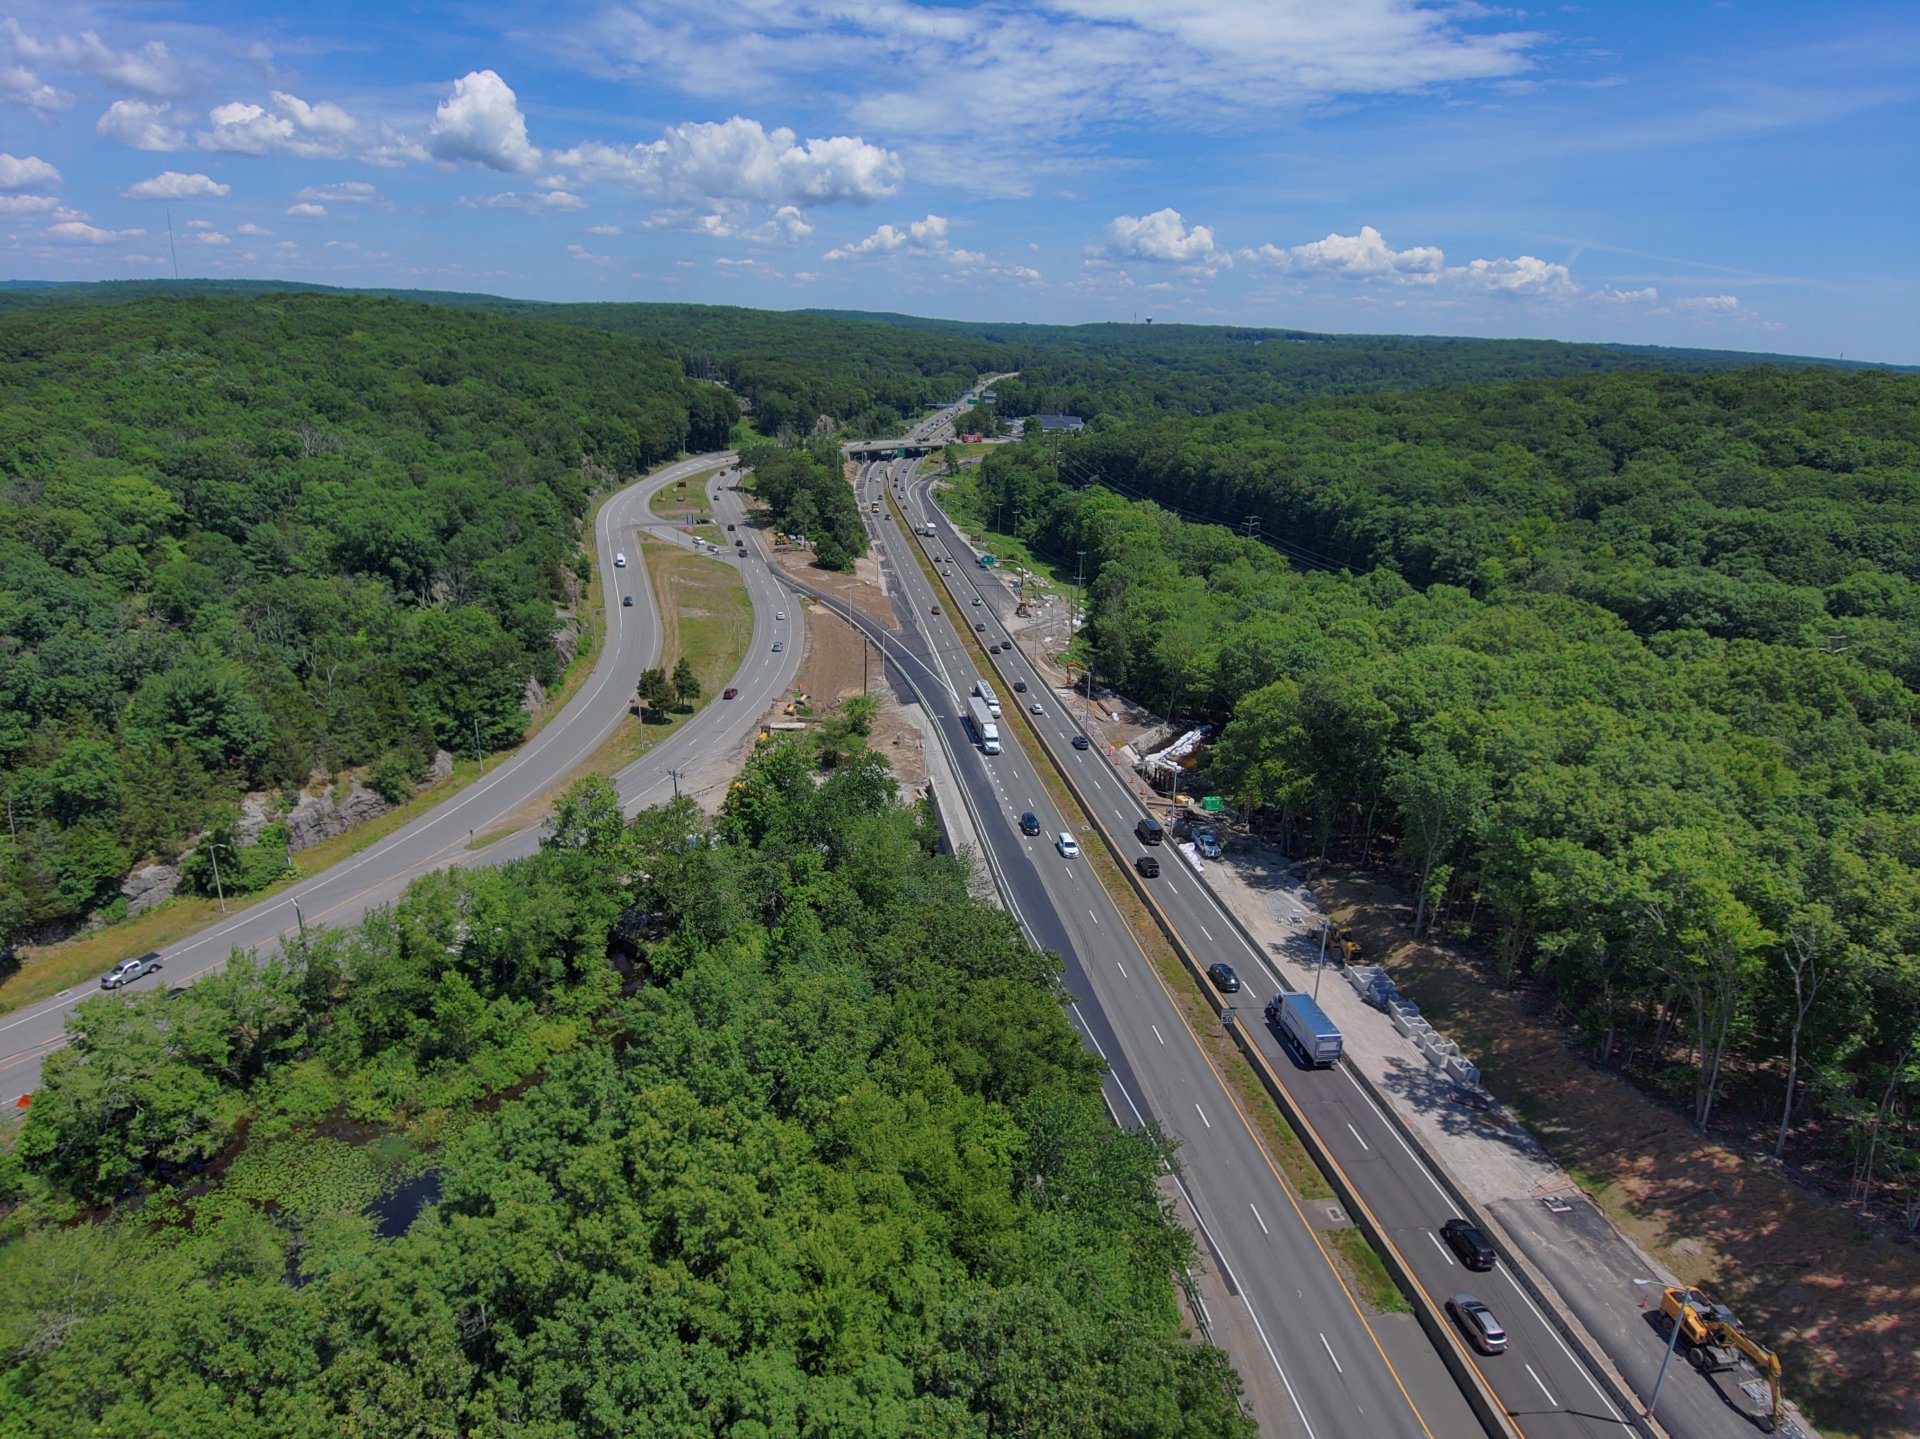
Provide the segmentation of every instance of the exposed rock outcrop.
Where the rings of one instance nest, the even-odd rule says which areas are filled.
[[[529,675],[523,692],[522,703],[529,715],[538,715],[543,709],[547,700],[547,692],[535,676]]]
[[[180,886],[181,874],[177,867],[158,863],[147,865],[135,870],[123,880],[120,891],[127,901],[127,916],[131,918],[171,898]]]
[[[331,788],[319,795],[303,792],[285,818],[289,836],[289,851],[297,852],[343,833],[354,826],[387,811],[391,806],[379,796],[361,784],[357,778],[349,778],[342,794]]]
[[[451,777],[454,763],[453,756],[445,749],[437,749],[428,771],[422,782],[422,787],[431,786]]]

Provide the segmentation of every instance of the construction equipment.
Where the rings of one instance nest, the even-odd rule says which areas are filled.
[[[1660,1308],[1669,1333],[1678,1324],[1677,1344],[1683,1349],[1690,1364],[1703,1376],[1738,1369],[1744,1357],[1767,1383],[1770,1395],[1770,1413],[1753,1416],[1762,1433],[1773,1433],[1785,1420],[1780,1382],[1781,1364],[1776,1354],[1746,1336],[1735,1314],[1696,1288],[1665,1287]]]

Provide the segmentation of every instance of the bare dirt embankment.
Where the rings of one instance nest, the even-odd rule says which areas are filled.
[[[1614,1223],[1686,1282],[1701,1285],[1739,1312],[1749,1331],[1782,1356],[1788,1393],[1827,1438],[1920,1435],[1920,1246],[1896,1241],[1825,1197],[1803,1188],[1765,1159],[1699,1134],[1679,1114],[1583,1056],[1528,992],[1503,990],[1462,951],[1412,938],[1405,899],[1380,877],[1354,875],[1324,879],[1315,885],[1325,910],[1353,922],[1374,962],[1384,962],[1426,1016],[1478,1061],[1490,1090],[1510,1105]]]
[[[811,697],[813,714],[823,715],[864,688],[879,702],[868,743],[887,759],[901,785],[919,788],[928,780],[922,731],[905,713],[884,670],[880,652],[847,623],[842,605],[850,602],[855,611],[898,629],[887,597],[880,585],[878,565],[869,557],[857,561],[855,574],[846,576],[814,568],[810,552],[789,549],[776,552],[775,561],[798,578],[837,595],[833,605],[806,603],[806,649],[795,687]]]

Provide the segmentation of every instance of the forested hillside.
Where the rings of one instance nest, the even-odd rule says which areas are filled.
[[[312,770],[371,763],[382,785],[402,788],[439,747],[496,749],[519,741],[527,677],[555,678],[555,605],[566,598],[582,517],[596,484],[692,448],[724,443],[738,410],[723,389],[686,380],[678,354],[658,344],[384,299],[268,294],[85,305],[15,305],[0,313],[0,773],[9,824],[0,838],[0,941],[114,902],[119,879],[143,856],[173,856],[192,833],[226,820],[246,788],[300,785]]]
[[[171,999],[154,992],[81,1004],[74,1046],[53,1055],[16,1152],[0,1158],[0,1403],[10,1436],[396,1434],[954,1436],[1252,1436],[1226,1356],[1182,1336],[1172,1279],[1192,1245],[1162,1206],[1160,1141],[1109,1124],[1092,1061],[1062,1011],[1057,959],[1030,951],[1007,914],[975,898],[924,812],[898,807],[884,761],[855,743],[815,755],[797,740],[761,750],[711,827],[686,800],[624,822],[610,782],[583,781],[560,804],[538,857],[509,867],[438,873],[354,930],[317,934],[267,965],[239,964]],[[397,1188],[427,1202],[420,1219],[377,1228],[369,1204]],[[67,1224],[77,1202],[130,1191],[114,1211]]]
[[[1920,548],[1920,378],[1761,371],[1703,378],[1623,377],[1378,398],[1023,444],[987,459],[980,487],[1043,552],[1084,556],[1093,601],[1087,648],[1101,678],[1156,710],[1224,725],[1211,757],[1215,785],[1312,855],[1395,860],[1425,925],[1481,939],[1505,976],[1542,985],[1599,1057],[1626,1066],[1709,1124],[1726,1094],[1798,1156],[1833,1159],[1857,1190],[1920,1224],[1920,710],[1915,694]],[[1255,523],[1280,544],[1351,555],[1366,574],[1302,568],[1270,544],[1084,483],[1102,474]]]

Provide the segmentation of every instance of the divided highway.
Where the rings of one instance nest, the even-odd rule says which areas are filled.
[[[184,984],[223,963],[234,948],[267,952],[301,924],[350,925],[370,908],[396,900],[411,879],[441,866],[501,863],[537,849],[539,825],[474,850],[469,842],[507,823],[601,745],[629,711],[640,671],[658,662],[662,632],[638,537],[643,531],[662,541],[691,547],[691,538],[650,514],[648,501],[676,480],[715,470],[709,483],[719,524],[745,519],[744,503],[731,487],[731,452],[696,456],[657,471],[607,498],[596,519],[595,554],[606,597],[606,635],[583,688],[537,734],[497,768],[361,853],[164,949],[165,970],[130,987]],[[791,684],[805,650],[798,613],[778,622],[788,594],[756,547],[742,572],[754,605],[754,631],[734,701],[714,700],[691,722],[614,778],[628,814],[671,794],[669,768],[682,768],[714,746],[722,753],[747,737],[768,705]],[[0,1098],[8,1103],[37,1086],[42,1058],[63,1044],[65,1018],[79,1001],[100,992],[92,978],[61,995],[0,1018]],[[739,564],[729,550],[713,562]],[[771,653],[775,638],[786,640],[783,654]],[[626,568],[613,562],[624,551]]]
[[[1206,963],[1223,961],[1235,966],[1244,988],[1235,1001],[1237,1017],[1383,1228],[1434,1305],[1463,1290],[1487,1302],[1506,1329],[1510,1348],[1498,1356],[1469,1355],[1518,1428],[1527,1436],[1618,1436],[1631,1426],[1635,1405],[1620,1405],[1501,1261],[1491,1273],[1469,1274],[1438,1238],[1439,1227],[1457,1214],[1428,1157],[1408,1144],[1345,1063],[1326,1071],[1301,1070],[1263,1018],[1265,1003],[1287,987],[1268,957],[1247,940],[1212,891],[1171,845],[1163,845],[1161,878],[1144,881],[1189,951]],[[1005,626],[1015,604],[1005,582],[976,567],[973,550],[930,499],[930,485],[903,464],[902,509],[929,557],[954,556],[946,583],[961,600],[957,622],[986,626],[975,632],[984,644],[1001,643],[991,678],[1006,702],[1042,696],[1042,712],[1029,717],[1057,761],[1127,857],[1148,850],[1133,837],[1133,826],[1146,812],[1131,783],[1095,746],[1076,751],[1071,740],[1084,729],[1079,711],[1043,681]],[[1661,1395],[1661,1421],[1669,1433],[1689,1439],[1731,1439],[1756,1432],[1751,1422],[1722,1403],[1715,1388],[1685,1371],[1671,1376]],[[1631,1293],[1582,1294],[1582,1309],[1623,1308],[1625,1353],[1608,1356],[1637,1379],[1658,1365],[1663,1348],[1640,1319]],[[1564,1292],[1588,1289],[1596,1276],[1555,1271],[1549,1275]],[[1025,696],[1011,692],[1015,679],[1027,683]],[[1003,769],[1004,755],[983,763]]]
[[[1154,1122],[1179,1141],[1185,1189],[1208,1259],[1243,1313],[1214,1317],[1215,1325],[1244,1329],[1250,1342],[1234,1346],[1263,1432],[1332,1439],[1336,1436],[1461,1436],[1483,1432],[1422,1332],[1405,1316],[1366,1316],[1311,1231],[1326,1220],[1296,1206],[1226,1084],[1186,1025],[1183,1008],[1163,984],[1085,859],[1061,857],[1052,837],[1072,826],[1054,808],[1045,785],[1016,744],[989,758],[974,746],[960,718],[977,666],[962,637],[930,611],[937,600],[893,524],[870,509],[887,466],[877,466],[861,481],[861,508],[873,529],[899,632],[872,625],[895,668],[923,696],[990,851],[986,857],[1016,916],[1036,943],[1061,953],[1079,1020],[1114,1071],[1109,1099],[1123,1123]],[[1040,836],[1021,835],[1016,819],[1027,810],[1040,817]]]

